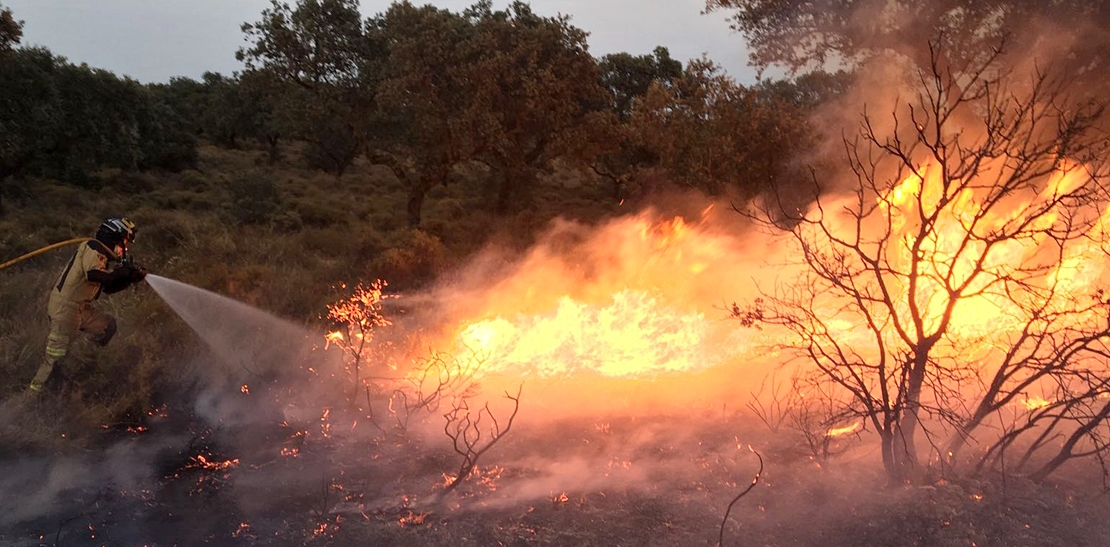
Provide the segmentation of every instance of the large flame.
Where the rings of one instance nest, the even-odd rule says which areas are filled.
[[[714,364],[719,357],[705,347],[708,325],[704,312],[681,312],[647,292],[622,289],[615,293],[610,303],[590,304],[563,297],[549,314],[520,315],[507,319],[502,317],[469,324],[462,329],[459,339],[464,346],[473,350],[487,372],[528,371],[544,376],[568,375],[580,371],[591,371],[605,376],[630,377],[666,372],[692,371]]]
[[[588,372],[610,377],[632,378],[698,371],[742,356],[760,348],[737,345],[736,325],[725,321],[722,303],[756,297],[755,279],[788,280],[803,273],[805,266],[770,256],[783,251],[783,240],[746,230],[720,228],[718,212],[709,208],[693,224],[680,217],[662,218],[649,211],[610,223],[591,233],[572,223],[557,227],[549,241],[533,250],[513,273],[497,283],[452,333],[456,346],[481,361],[486,372],[565,376]],[[943,196],[942,170],[928,163],[877,198],[883,214],[863,237],[886,237],[889,266],[895,269],[908,270],[914,251],[927,258],[929,265],[918,278],[917,294],[929,328],[941,318],[946,303],[944,295],[943,277],[957,284],[973,277],[966,296],[958,301],[951,328],[969,339],[991,340],[998,332],[1015,332],[1027,318],[1013,298],[987,286],[1019,267],[1043,263],[1037,282],[1063,295],[1090,292],[1106,268],[1101,245],[1110,217],[1108,208],[1085,237],[1068,245],[1060,256],[1054,240],[1045,233],[1063,214],[1056,207],[1037,217],[1029,228],[1036,236],[1005,241],[988,251],[969,233],[984,234],[1026,221],[1039,204],[1090,182],[1089,174],[1080,165],[1064,164],[1039,192],[1007,197],[1004,208],[995,203],[990,211],[1007,211],[983,216],[984,196],[970,186],[954,196]],[[827,326],[838,329],[844,341],[866,335],[859,323],[844,318],[831,306],[825,315]],[[912,246],[921,211],[941,206],[945,211],[916,250]],[[909,298],[907,286],[895,286],[894,300],[904,308]],[[943,207],[941,199],[954,202]]]
[[[753,393],[766,373],[783,362],[776,349],[789,344],[783,334],[740,328],[729,316],[726,303],[751,300],[778,283],[788,284],[806,274],[808,266],[792,253],[789,236],[764,234],[740,224],[739,214],[708,208],[698,218],[663,216],[651,210],[595,226],[558,221],[543,241],[507,267],[481,269],[471,282],[454,284],[443,303],[441,339],[430,344],[476,364],[479,373],[512,378],[606,378],[626,380],[679,379],[718,369],[712,378],[733,396]],[[949,327],[951,359],[986,361],[1004,349],[1007,336],[1028,323],[1028,299],[1045,297],[1064,306],[1073,295],[1092,295],[1105,272],[1106,240],[1110,208],[1088,207],[1083,219],[1053,203],[1058,196],[1089,184],[1092,178],[1082,165],[1064,163],[1040,185],[999,197],[987,181],[946,196],[942,168],[927,164],[874,198],[878,214],[859,219],[824,216],[822,223],[835,235],[851,240],[852,231],[859,229],[863,248],[881,255],[894,274],[889,288],[895,314],[906,314],[911,297],[925,316],[926,329],[932,329],[945,313],[947,287],[969,281],[956,305]],[[812,307],[841,344],[875,343],[864,322],[844,312],[843,303],[821,293],[813,295]],[[1006,240],[986,250],[983,235],[1010,229],[1023,222],[1029,235]],[[1007,293],[997,281],[1021,270],[1028,294]],[[1087,226],[1064,245],[1047,233],[1065,223]],[[944,213],[923,230],[922,213],[936,210]],[[905,278],[910,268],[918,268],[913,296]],[[851,209],[852,195],[846,205],[827,202],[824,211]],[[829,431],[830,437],[854,432],[854,425]],[[895,334],[886,324],[883,334],[896,346]],[[998,175],[987,170],[984,181]]]
[[[725,344],[734,330],[722,304],[735,296],[720,281],[740,282],[732,261],[743,262],[735,235],[711,230],[707,224],[713,209],[707,209],[693,225],[680,217],[661,218],[651,212],[613,221],[590,235],[589,228],[570,223],[557,226],[549,240],[532,251],[510,275],[481,298],[480,312],[467,318],[450,334],[460,355],[479,360],[482,372],[525,376],[562,377],[586,374],[617,378],[645,378],[703,370],[735,356],[742,349]]]
[[[1065,210],[1056,198],[1092,182],[1089,172],[1080,164],[1063,162],[1038,193],[1032,191],[999,197],[986,185],[967,185],[954,196],[945,194],[944,169],[934,164],[927,164],[878,199],[892,228],[892,240],[897,242],[888,260],[892,268],[907,273],[915,250],[928,261],[928,268],[920,271],[918,295],[936,294],[941,296],[918,302],[926,312],[926,327],[931,330],[941,318],[947,301],[941,279],[950,278],[949,286],[971,281],[957,305],[953,318],[953,329],[969,334],[982,332],[1015,331],[1028,319],[1020,307],[1027,302],[1010,294],[1003,294],[991,285],[1020,268],[1042,268],[1045,273],[1036,276],[1037,287],[1063,295],[1089,293],[1105,270],[1105,253],[1102,247],[1110,220],[1110,207],[1084,233],[1076,234],[1064,246],[1054,235],[1064,230],[1063,223],[1077,225],[1092,219],[1064,218]],[[1020,224],[1027,224],[1023,237],[1007,238],[987,250],[982,240],[989,234],[1013,230]],[[917,238],[922,216],[938,210],[943,212],[925,238]],[[988,168],[980,177],[990,181],[995,174]],[[895,298],[908,302],[908,295],[902,293]]]

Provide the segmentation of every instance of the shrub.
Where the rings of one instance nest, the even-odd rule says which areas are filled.
[[[227,188],[230,194],[230,215],[235,221],[246,224],[257,224],[268,220],[278,209],[280,205],[280,200],[277,187],[270,178],[257,173],[252,174],[232,180]]]
[[[400,288],[418,285],[430,280],[444,269],[446,252],[442,242],[436,237],[418,229],[399,231],[397,239],[400,240],[398,245],[385,251],[375,260],[373,265],[378,277],[391,280],[394,285]]]

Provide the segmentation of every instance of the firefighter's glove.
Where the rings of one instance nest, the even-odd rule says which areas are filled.
[[[144,268],[125,263],[112,271],[111,275],[113,279],[112,284],[122,288],[141,281],[145,278],[146,272]]]
[[[146,269],[140,266],[131,266],[128,279],[132,283],[136,283],[140,282],[144,280],[147,274]]]

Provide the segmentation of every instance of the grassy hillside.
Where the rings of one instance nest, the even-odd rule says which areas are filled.
[[[830,462],[814,455],[795,434],[769,431],[745,410],[729,408],[675,414],[589,415],[565,401],[527,412],[458,489],[447,493],[443,484],[459,467],[459,455],[445,439],[441,408],[429,413],[428,424],[373,429],[360,414],[341,404],[337,384],[318,367],[284,371],[279,379],[247,370],[252,381],[213,382],[214,360],[205,344],[147,285],[102,298],[100,306],[120,319],[118,338],[101,351],[79,342],[58,386],[40,399],[24,399],[23,390],[39,363],[47,330],[45,294],[72,252],[64,248],[0,270],[0,470],[0,489],[21,494],[0,500],[0,545],[445,545],[460,546],[715,545],[721,533],[727,545],[977,545],[1102,545],[1110,511],[1089,468],[1071,469],[1054,484],[1040,485],[1018,480],[936,480],[916,486],[886,484],[873,448],[864,438],[845,438]],[[23,180],[0,222],[0,244],[6,259],[73,236],[90,235],[103,217],[125,215],[141,226],[134,254],[151,272],[234,298],[321,332],[328,305],[343,295],[338,284],[383,278],[394,292],[413,291],[458,266],[491,242],[523,252],[554,216],[601,221],[633,207],[612,202],[610,188],[565,174],[546,178],[527,204],[508,216],[494,215],[482,169],[455,173],[450,185],[432,190],[421,230],[405,226],[406,190],[386,168],[362,163],[339,179],[302,167],[296,149],[285,150],[285,162],[269,166],[265,151],[202,147],[199,169],[176,174],[103,173],[83,189],[47,180]],[[758,464],[751,446],[767,464],[755,490],[737,502],[721,530],[725,509],[754,477]],[[608,392],[614,401],[657,386],[635,383]],[[523,402],[532,406],[536,384],[528,385]],[[504,405],[492,410],[505,423]]]
[[[19,181],[0,220],[0,245],[6,260],[59,241],[93,234],[101,219],[126,215],[139,225],[139,236],[132,255],[151,272],[237,299],[297,322],[313,324],[326,314],[326,305],[338,297],[331,287],[360,280],[386,279],[398,292],[421,286],[490,241],[521,248],[555,215],[597,219],[616,210],[605,188],[566,177],[547,177],[527,204],[508,216],[494,215],[483,171],[457,172],[449,185],[432,189],[421,228],[408,228],[405,215],[406,189],[385,167],[359,163],[340,179],[302,166],[296,149],[285,150],[284,161],[270,166],[265,150],[231,150],[209,146],[201,148],[199,169],[174,174],[103,172],[83,188],[40,179]],[[85,368],[65,372],[80,380],[69,395],[81,400],[76,409],[90,411],[84,426],[135,417],[156,401],[159,385],[175,386],[174,358],[198,343],[146,286],[101,299],[100,306],[117,317],[121,326],[117,339],[102,352],[75,343]],[[73,252],[67,247],[32,258],[3,271],[0,355],[0,396],[11,397],[22,391],[40,361],[48,327],[45,311],[47,291]],[[37,438],[36,432],[22,431],[18,437]]]

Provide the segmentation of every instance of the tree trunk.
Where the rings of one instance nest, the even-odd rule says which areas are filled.
[[[508,212],[513,183],[517,178],[513,169],[506,169],[504,172],[498,188],[495,205],[495,209],[498,214],[504,214]]]
[[[894,474],[892,478],[902,481],[911,480],[915,477],[919,464],[916,447],[915,439],[920,420],[920,409],[921,395],[927,364],[927,360],[924,356],[927,350],[919,348],[919,354],[915,357],[906,386],[905,408],[901,417],[894,425],[891,437],[892,460],[894,464]]]
[[[410,227],[415,228],[419,226],[422,220],[422,207],[426,194],[426,188],[422,180],[417,180],[411,185],[407,205],[408,223]]]
[[[279,146],[279,136],[273,135],[275,136],[267,136],[265,139],[267,146],[268,160],[270,165],[277,164],[281,159],[281,152]]]

